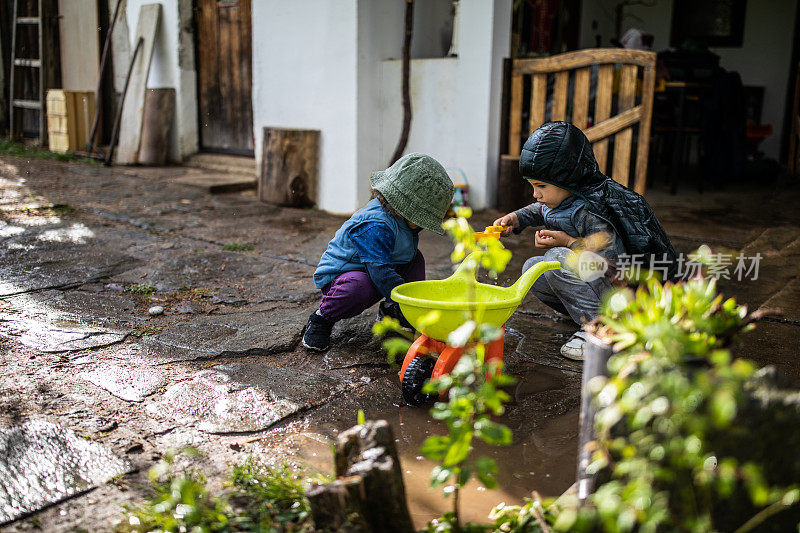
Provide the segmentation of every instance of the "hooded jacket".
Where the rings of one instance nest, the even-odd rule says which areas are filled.
[[[564,189],[584,200],[586,210],[609,223],[623,242],[627,253],[633,256],[641,253],[648,260],[651,256],[662,265],[668,264],[667,279],[676,279],[678,267],[676,255],[668,236],[649,205],[642,196],[609,178],[599,171],[591,145],[581,130],[569,123],[561,121],[545,124],[533,132],[524,144],[520,157],[519,168],[523,177],[548,183]]]

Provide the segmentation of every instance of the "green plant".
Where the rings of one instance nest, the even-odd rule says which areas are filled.
[[[453,495],[453,510],[429,525],[431,531],[471,531],[484,527],[472,524],[462,525],[459,514],[459,492],[474,475],[486,488],[496,488],[497,464],[489,457],[472,458],[473,442],[476,437],[491,445],[509,445],[512,439],[511,431],[505,426],[492,421],[491,415],[501,415],[504,411],[503,405],[510,397],[499,388],[514,382],[513,378],[500,374],[500,365],[485,361],[487,345],[501,336],[501,328],[482,323],[483,308],[479,306],[466,313],[464,324],[449,335],[448,344],[466,349],[451,373],[425,384],[423,391],[429,394],[441,394],[445,399],[436,403],[430,412],[433,417],[445,422],[449,434],[430,436],[422,445],[421,454],[439,463],[431,473],[431,487],[445,486],[445,495]],[[481,266],[494,278],[505,269],[512,254],[497,240],[476,241],[473,231],[468,222],[471,212],[470,208],[458,208],[457,217],[444,222],[443,226],[455,243],[451,258],[453,263],[465,262],[465,267],[474,273]],[[396,321],[386,318],[372,329],[378,336],[393,330],[402,334],[383,343],[393,365],[397,355],[405,353],[409,347],[410,335],[399,328]],[[475,285],[474,276],[466,276],[464,287],[468,301],[474,301]],[[433,311],[423,318],[422,323],[435,323],[439,318],[439,311]]]
[[[78,156],[73,153],[60,153],[52,152],[33,146],[29,146],[11,141],[5,138],[0,138],[0,154],[26,158],[46,159],[62,161],[80,162],[86,164],[98,165],[99,161],[89,158]]]
[[[211,495],[206,485],[205,477],[198,471],[184,469],[174,473],[175,453],[168,453],[149,473],[151,496],[148,503],[126,507],[125,520],[115,528],[120,532],[176,532],[186,531],[209,532],[280,532],[313,531],[308,503],[305,497],[304,480],[298,471],[286,465],[271,467],[250,459],[232,467],[227,490],[220,495]],[[183,451],[185,455],[196,456],[197,451],[190,448]]]
[[[127,287],[125,291],[133,294],[146,295],[152,294],[157,290],[155,286],[148,284],[140,283],[132,284]]]
[[[206,486],[206,478],[199,472],[186,470],[176,475],[170,471],[176,455],[169,452],[156,466],[150,469],[148,476],[152,486],[150,501],[143,505],[126,506],[126,519],[117,526],[117,531],[134,533],[191,531],[212,532],[233,531],[231,520],[232,511],[230,505],[222,498],[211,496]],[[186,448],[183,453],[187,455],[197,455],[196,449]]]
[[[223,249],[230,251],[249,251],[254,249],[254,245],[249,243],[231,242],[233,243],[228,243],[223,246]]]
[[[269,467],[249,459],[243,463],[232,468],[231,482],[235,490],[230,500],[239,508],[246,518],[252,531],[300,531],[309,529],[310,509],[308,501],[305,497],[304,485],[307,480],[300,475],[297,470],[285,465]]]

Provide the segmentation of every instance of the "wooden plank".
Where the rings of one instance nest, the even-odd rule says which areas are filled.
[[[555,81],[553,95],[553,103],[551,121],[562,121],[566,119],[566,114],[568,95],[568,91],[569,71],[564,71],[555,73]]]
[[[609,118],[611,110],[613,91],[613,73],[614,65],[600,65],[598,69],[598,79],[595,104],[594,119],[594,124],[600,124]],[[594,143],[593,148],[600,172],[606,173],[608,149],[608,139],[604,138],[598,140]]]
[[[26,67],[41,68],[41,61],[38,59],[24,59],[18,58],[13,61],[15,66]]]
[[[614,134],[637,123],[642,118],[642,106],[636,106],[635,108],[629,109],[613,117],[591,127],[584,132],[591,143],[594,143],[601,139],[605,139]]]
[[[614,145],[614,154],[612,176],[614,180],[626,186],[629,185],[630,178],[629,174],[630,166],[630,157],[632,148],[633,132],[632,127],[629,127],[616,134]],[[637,67],[634,65],[622,65],[620,68],[621,72],[618,102],[618,111],[621,112],[632,108],[635,102],[636,82],[636,73]]]
[[[161,4],[147,4],[141,6],[137,24],[136,39],[143,38],[142,49],[134,64],[123,107],[122,122],[125,126],[120,133],[119,146],[117,150],[117,162],[121,164],[136,164],[141,141],[142,125],[147,80],[153,53],[154,44],[161,16]]]
[[[787,169],[790,175],[794,176],[797,170],[798,161],[797,163],[799,149],[798,138],[800,135],[800,64],[798,64],[795,82],[792,115],[789,154],[789,159],[787,165]]]
[[[59,22],[61,51],[60,58],[62,69],[62,89],[76,91],[95,91],[99,73],[100,51],[97,0],[59,0]]]
[[[511,89],[511,97],[509,123],[509,137],[508,141],[509,147],[508,154],[515,155],[520,155],[520,146],[522,123],[522,114],[523,80],[521,75],[512,76]]]
[[[577,127],[583,130],[587,128],[591,67],[584,67],[576,71],[573,92],[573,106],[572,123]]]
[[[635,192],[644,195],[646,186],[652,115],[653,102],[655,83],[655,65],[644,68],[643,75],[641,109],[641,119],[639,127],[639,135],[637,149],[635,172],[633,188]]]
[[[258,196],[261,201],[283,205],[306,207],[317,203],[317,189],[320,130],[305,130],[264,127],[261,173],[259,181]]]
[[[37,100],[32,100],[14,99],[11,106],[15,107],[27,109],[32,109],[37,110],[41,109],[41,103]]]
[[[514,61],[514,74],[520,74],[551,73],[560,71],[586,67],[596,64],[607,64],[622,63],[641,66],[652,64],[656,56],[655,52],[635,50],[601,48],[599,49],[585,49],[549,57],[532,59],[518,59]]]
[[[160,89],[147,89],[144,107],[143,117],[142,138],[137,160],[139,164],[160,166],[167,162],[169,141],[172,128],[175,106],[175,89],[168,88]]]
[[[531,133],[545,122],[546,112],[546,104],[547,76],[544,74],[536,74],[531,77],[532,81],[531,91],[530,110],[529,115],[530,119],[529,128],[529,134]]]

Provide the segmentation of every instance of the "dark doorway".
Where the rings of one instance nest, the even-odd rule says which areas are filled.
[[[252,77],[251,73],[252,45],[251,0],[197,0],[196,7],[197,37],[197,59],[200,145],[203,150],[253,156],[254,152],[252,106]]]

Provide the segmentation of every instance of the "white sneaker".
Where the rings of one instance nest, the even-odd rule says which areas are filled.
[[[560,351],[561,355],[568,359],[578,361],[584,361],[584,346],[586,339],[586,332],[579,330],[571,336],[571,338],[561,347]]]

